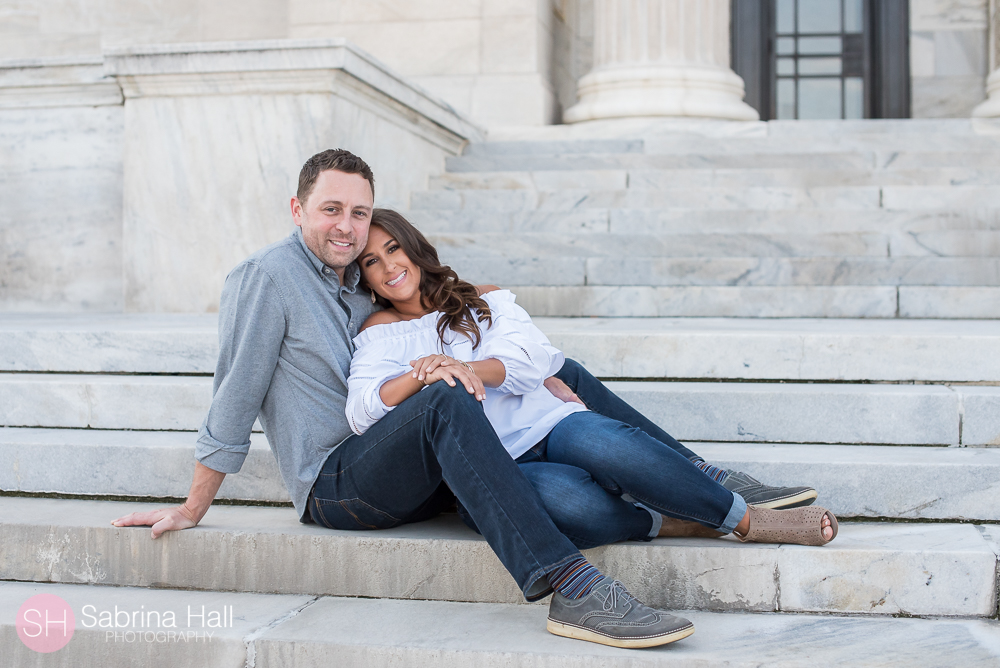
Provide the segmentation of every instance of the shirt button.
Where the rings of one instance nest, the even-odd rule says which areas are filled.
[[[325,274],[329,274],[330,273],[330,269],[328,267],[323,269]]]

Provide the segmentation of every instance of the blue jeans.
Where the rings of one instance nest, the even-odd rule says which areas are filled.
[[[351,436],[330,453],[315,484],[308,505],[312,521],[328,528],[346,530],[380,529],[428,519],[450,506],[456,497],[528,599],[537,601],[552,591],[544,574],[580,556],[578,549],[559,531],[541,505],[538,495],[499,441],[480,404],[459,383],[455,389],[439,381],[403,402],[361,436]]]
[[[685,457],[637,428],[593,412],[582,412],[569,415],[557,424],[548,436],[516,461],[539,494],[543,505],[557,527],[581,549],[626,540],[649,540],[660,519],[646,509],[671,517],[696,522],[724,533],[730,533],[743,517],[747,509],[745,501],[710,478]]]
[[[699,458],[696,454],[675,439],[615,394],[577,362],[567,358],[555,377],[565,382],[590,410],[605,416],[640,429],[654,439],[676,451],[689,460]]]
[[[730,533],[746,512],[745,501],[715,482],[690,462],[698,456],[620,398],[574,360],[567,359],[556,376],[568,385],[593,413],[572,414],[559,423],[547,437],[517,460],[525,475],[538,492],[544,507],[558,528],[581,549],[628,540],[650,540],[660,526],[659,519],[642,507],[652,508],[656,513],[698,522],[723,533]],[[479,530],[460,505],[459,512],[470,527]]]

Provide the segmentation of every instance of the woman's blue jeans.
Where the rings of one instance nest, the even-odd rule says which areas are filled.
[[[517,460],[518,465],[537,492],[545,509],[557,527],[580,549],[626,540],[647,540],[654,536],[660,521],[648,509],[667,516],[696,522],[724,533],[730,533],[744,516],[746,509],[745,501],[707,476],[687,458],[637,428],[592,412],[582,412],[568,415],[539,443]]]
[[[568,385],[593,413],[570,414],[542,441],[516,461],[534,487],[553,522],[580,550],[626,540],[650,540],[660,526],[659,519],[635,502],[659,514],[698,522],[723,533],[730,533],[746,512],[745,500],[722,487],[690,462],[699,457],[608,389],[578,363],[568,358],[556,376]],[[466,523],[476,530],[475,524],[460,505],[459,511]]]

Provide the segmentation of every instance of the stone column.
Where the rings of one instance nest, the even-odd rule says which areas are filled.
[[[594,68],[578,82],[579,102],[564,113],[566,123],[621,117],[694,117],[749,121],[758,120],[758,112],[743,102],[745,82],[729,68],[730,24],[730,0],[594,0]]]
[[[988,99],[976,107],[972,113],[973,117],[1000,117],[1000,0],[989,0],[989,21],[988,30],[989,62],[990,74],[987,79],[986,86]]]

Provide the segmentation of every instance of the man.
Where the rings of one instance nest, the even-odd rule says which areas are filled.
[[[366,244],[374,198],[374,179],[368,164],[345,150],[327,150],[307,160],[290,207],[297,229],[291,236],[252,255],[229,274],[222,294],[219,318],[220,353],[214,381],[214,399],[198,437],[194,478],[188,498],[181,506],[124,516],[112,522],[117,526],[152,526],[152,536],[195,526],[206,513],[227,473],[238,473],[247,454],[252,424],[259,417],[300,520],[338,529],[379,529],[430,518],[458,499],[529,601],[554,593],[547,627],[553,633],[620,647],[648,647],[673,642],[694,632],[691,622],[645,606],[628,593],[621,583],[603,576],[550,521],[535,492],[501,444],[477,401],[462,388],[436,383],[407,400],[361,436],[353,435],[344,412],[354,336],[373,308],[366,293],[358,290],[359,272],[354,261]],[[571,400],[573,388],[587,401],[602,401],[598,382],[575,365],[566,365],[568,386],[551,380],[552,389]],[[733,494],[733,514],[742,517],[746,504]],[[627,413],[626,403],[614,408]]]

